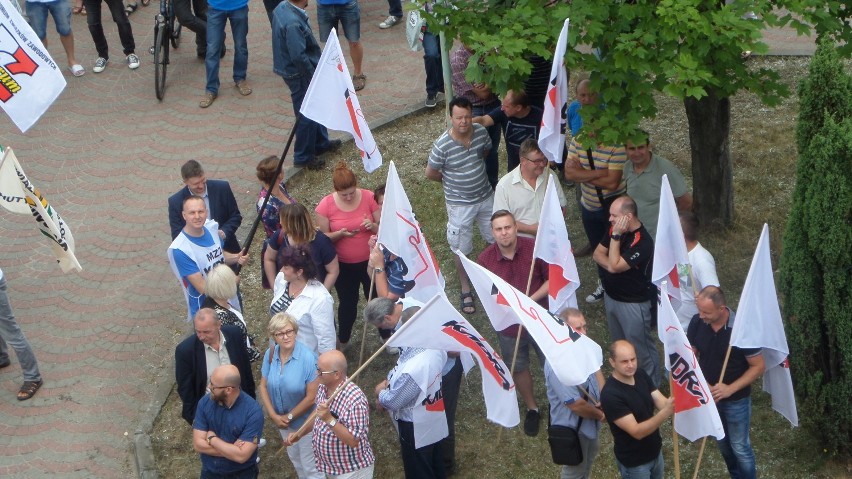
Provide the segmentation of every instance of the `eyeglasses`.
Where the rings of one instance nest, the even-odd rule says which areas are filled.
[[[546,158],[536,159],[535,160],[528,157],[522,157],[522,158],[535,164],[540,165],[546,164],[548,160]]]
[[[233,386],[214,386],[212,382],[212,380],[209,384],[209,389],[212,391],[214,391],[218,389],[225,389],[235,387]]]
[[[316,370],[319,375],[330,374],[336,373],[338,372],[337,370],[327,371],[323,371],[317,366]]]
[[[281,331],[274,333],[273,336],[278,339],[282,339],[293,336],[295,334],[295,330],[293,329],[288,329],[290,330]]]

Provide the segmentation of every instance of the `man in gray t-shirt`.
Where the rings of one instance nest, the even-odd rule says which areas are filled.
[[[493,203],[493,191],[487,178],[484,160],[493,145],[484,127],[472,123],[472,106],[469,100],[458,96],[449,103],[452,126],[437,139],[430,153],[425,173],[427,179],[443,183],[448,218],[447,239],[452,250],[459,250],[467,256],[473,250],[473,224],[477,224],[484,240],[490,244],[494,241],[490,227],[490,219]],[[470,314],[476,312],[469,280],[459,259],[455,256],[456,268],[459,276],[461,291],[461,308],[463,313]]]

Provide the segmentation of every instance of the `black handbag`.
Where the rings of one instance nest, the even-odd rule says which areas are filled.
[[[576,466],[583,462],[583,453],[580,444],[578,431],[582,423],[583,418],[580,418],[576,429],[567,426],[551,425],[548,428],[548,440],[550,447],[553,462],[558,465],[565,465]]]

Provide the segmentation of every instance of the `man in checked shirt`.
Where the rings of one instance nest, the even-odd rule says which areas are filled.
[[[317,372],[319,384],[316,399],[316,418],[312,426],[314,432],[312,444],[318,470],[326,474],[328,478],[341,479],[371,479],[373,476],[375,457],[368,439],[369,425],[369,404],[367,398],[360,388],[353,382],[348,383],[332,400],[328,401],[329,396],[339,389],[347,380],[347,361],[343,353],[337,350],[331,350],[319,356],[317,363]],[[294,433],[287,438],[289,442],[294,443],[301,439]]]

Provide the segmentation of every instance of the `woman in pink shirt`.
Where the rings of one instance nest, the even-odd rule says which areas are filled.
[[[335,168],[333,175],[333,183],[335,192],[323,198],[316,208],[318,228],[334,243],[339,262],[339,275],[335,283],[335,288],[339,299],[338,316],[338,349],[343,349],[349,341],[357,313],[359,284],[362,288],[366,298],[369,293],[370,279],[367,273],[367,265],[370,253],[368,242],[371,236],[377,233],[380,211],[371,191],[357,187],[357,177],[342,160]]]

